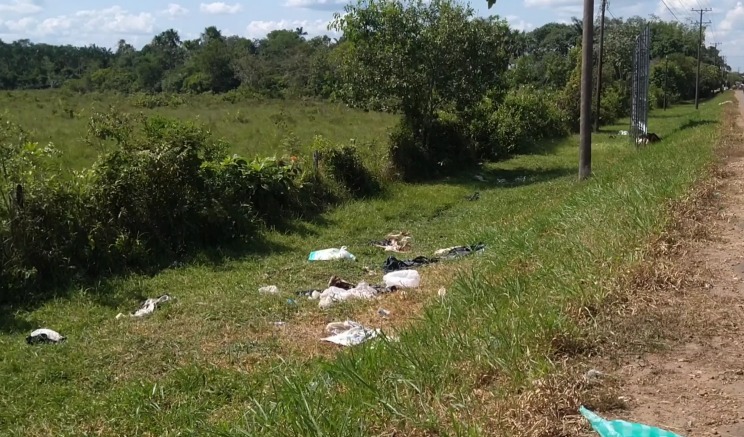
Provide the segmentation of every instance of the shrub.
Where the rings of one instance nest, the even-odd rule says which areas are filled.
[[[389,155],[392,168],[397,174],[405,180],[420,180],[433,178],[449,174],[473,166],[477,161],[476,148],[468,133],[468,129],[458,116],[440,111],[432,121],[428,129],[424,128],[420,120],[410,120],[404,117],[393,130],[390,135],[390,142]]]
[[[148,267],[193,248],[219,245],[248,240],[254,236],[260,223],[273,225],[284,219],[316,211],[325,199],[323,189],[301,170],[299,161],[272,158],[250,161],[237,156],[225,157],[226,145],[216,140],[202,126],[159,117],[134,117],[114,111],[95,115],[91,121],[90,135],[99,140],[115,138],[117,143],[113,150],[103,154],[89,171],[63,175],[55,149],[28,142],[22,129],[7,123],[0,125],[1,194],[0,202],[0,301],[18,298],[19,290],[40,289],[72,279],[131,268]]]
[[[354,145],[342,145],[334,147],[321,137],[316,136],[314,142],[314,150],[320,151],[321,157],[321,163],[323,172],[339,185],[353,197],[362,197],[375,195],[381,191],[381,184],[364,165]]]
[[[477,149],[482,157],[494,160],[503,159],[514,153],[527,153],[538,141],[548,138],[558,138],[567,135],[567,117],[559,108],[557,104],[557,98],[554,94],[547,92],[541,92],[534,89],[525,88],[518,90],[511,91],[505,95],[502,102],[496,107],[492,100],[486,98],[475,111],[470,124],[471,135],[478,144]]]

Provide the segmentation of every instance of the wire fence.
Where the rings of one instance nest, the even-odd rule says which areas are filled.
[[[649,25],[646,25],[642,32],[636,37],[634,54],[632,78],[631,113],[631,122],[629,132],[629,137],[632,142],[637,145],[640,143],[640,139],[648,133],[649,92],[651,31]]]

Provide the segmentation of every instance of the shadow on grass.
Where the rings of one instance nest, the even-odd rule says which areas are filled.
[[[470,187],[474,189],[481,188],[513,188],[535,184],[565,177],[573,174],[577,171],[572,167],[534,168],[519,167],[506,169],[500,168],[485,167],[480,169],[476,168],[455,177],[450,177],[443,180],[429,182],[434,184],[460,185]]]
[[[130,276],[152,277],[169,269],[192,265],[205,265],[217,271],[231,262],[249,256],[259,256],[290,251],[290,247],[265,239],[259,231],[251,242],[199,249],[190,252],[165,254],[148,264],[124,269],[116,272],[106,271],[86,277],[71,278],[52,287],[42,285],[19,292],[17,296],[4,295],[0,304],[0,332],[10,333],[38,328],[32,327],[30,323],[15,315],[20,312],[29,312],[39,308],[51,300],[68,298],[79,290],[83,290],[97,304],[111,308],[117,308],[134,297],[141,300],[153,297],[151,289],[134,284],[134,288],[124,293],[120,292],[121,280]]]

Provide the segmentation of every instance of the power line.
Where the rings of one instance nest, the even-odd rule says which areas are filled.
[[[676,14],[672,10],[666,2],[665,0],[661,0],[664,5],[669,12],[670,12],[677,22],[681,24],[681,23]]]

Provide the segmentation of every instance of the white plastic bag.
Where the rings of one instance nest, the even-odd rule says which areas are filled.
[[[418,271],[414,270],[401,270],[386,274],[383,278],[386,287],[392,287],[394,286],[404,288],[417,288],[420,284],[420,275]]]
[[[356,260],[356,257],[348,251],[346,246],[342,246],[340,249],[336,248],[325,249],[311,252],[307,260],[314,261],[321,261],[334,260],[347,259]]]
[[[357,286],[351,289],[347,290],[332,286],[322,292],[319,297],[320,300],[319,305],[320,308],[327,308],[338,302],[339,302],[351,299],[373,299],[376,297],[377,291],[364,282],[360,282]]]
[[[28,344],[43,343],[58,343],[66,340],[66,337],[53,330],[46,328],[42,328],[32,331],[28,337],[27,335],[26,341]]]
[[[348,320],[344,322],[335,322],[329,323],[326,327],[326,332],[336,334],[329,337],[323,338],[322,340],[344,346],[352,346],[360,344],[368,340],[376,337],[380,334],[380,330],[367,328],[356,322]]]

